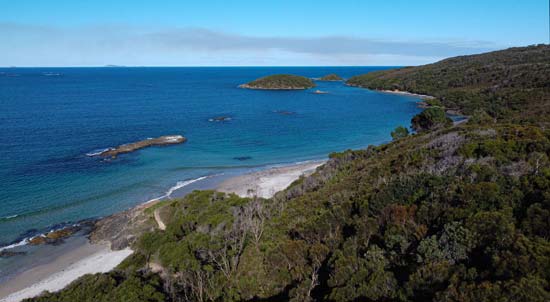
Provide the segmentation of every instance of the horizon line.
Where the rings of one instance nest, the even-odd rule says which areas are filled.
[[[80,66],[70,65],[68,66],[0,66],[1,69],[33,68],[110,68],[114,69],[119,68],[261,68],[265,67],[276,68],[301,67],[324,67],[339,68],[362,67],[405,67],[422,66],[420,65],[90,65]]]

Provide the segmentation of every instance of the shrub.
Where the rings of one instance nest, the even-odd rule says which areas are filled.
[[[392,135],[393,140],[396,140],[407,137],[409,134],[409,133],[408,129],[402,126],[397,126],[394,131],[391,132],[391,137]]]
[[[411,119],[412,127],[415,131],[420,132],[429,130],[433,130],[445,127],[452,125],[452,120],[448,117],[443,109],[439,107],[432,107],[426,109],[422,112]]]

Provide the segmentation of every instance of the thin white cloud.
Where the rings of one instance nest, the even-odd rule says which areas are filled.
[[[42,26],[0,23],[0,65],[35,66],[79,66],[113,64],[132,65],[411,65],[427,63],[446,57],[481,52],[496,48],[492,44],[480,41],[438,42],[377,40],[360,37],[334,36],[297,38],[293,37],[258,37],[227,33],[198,28],[151,30],[120,26],[109,26],[71,29]]]

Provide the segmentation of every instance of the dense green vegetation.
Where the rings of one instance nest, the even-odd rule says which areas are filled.
[[[550,273],[549,213],[550,209],[550,133],[536,127],[495,125],[489,126],[465,125],[401,139],[387,145],[332,155],[331,162],[310,179],[303,180],[271,200],[246,199],[209,191],[196,192],[183,199],[165,205],[164,219],[168,222],[167,230],[144,234],[136,246],[136,254],[124,262],[115,274],[119,279],[98,295],[96,279],[82,280],[58,294],[48,295],[40,301],[76,301],[77,295],[151,297],[144,301],[153,301],[163,295],[176,302],[180,296],[193,301],[242,301],[260,299],[306,301],[311,299],[341,301],[360,300],[383,301],[548,301]],[[148,275],[151,267],[163,266],[159,273],[164,283],[162,287]]]
[[[502,120],[512,120],[516,122],[534,122],[546,124],[550,123],[550,54],[550,45],[539,45],[522,48],[515,48],[478,55],[450,58],[437,63],[416,67],[409,67],[385,71],[374,72],[351,78],[346,82],[350,85],[383,90],[398,90],[430,95],[440,98],[445,106],[452,109],[458,109],[469,115],[475,111],[482,109],[492,116]]]
[[[420,132],[430,130],[435,130],[440,128],[447,127],[452,125],[452,121],[446,114],[444,110],[440,107],[429,107],[419,114],[414,117],[411,121],[412,127],[415,131]]]
[[[136,252],[113,272],[84,277],[59,293],[45,295],[32,301],[173,301],[476,301],[550,301],[550,131],[538,125],[547,117],[533,120],[530,111],[489,110],[490,106],[480,105],[482,110],[473,110],[469,122],[451,127],[439,106],[430,107],[420,115],[439,126],[424,128],[413,135],[405,135],[406,128],[396,129],[394,142],[361,150],[330,154],[330,161],[309,178],[302,178],[271,199],[250,199],[209,191],[197,191],[180,200],[167,202],[157,207],[168,229],[144,233],[134,246]],[[451,102],[454,90],[450,88],[438,96],[447,107]],[[535,78],[544,75],[531,74],[531,57],[527,55],[524,73],[526,77]],[[536,102],[549,101],[538,99],[540,90],[525,87],[525,92],[532,92]],[[455,102],[459,109],[469,110],[469,102]],[[526,48],[525,52],[538,56],[538,48]],[[386,75],[387,79],[401,85],[400,80]],[[522,49],[511,49],[512,54],[523,53]],[[498,111],[509,115],[490,116]],[[461,66],[463,58],[452,61]],[[515,70],[520,61],[509,67]],[[525,123],[528,118],[535,123]]]
[[[246,84],[241,85],[242,88],[255,89],[289,90],[296,89],[306,89],[311,88],[316,86],[312,80],[308,78],[300,76],[283,74],[279,74],[277,75],[272,75],[261,78],[253,81]]]
[[[124,273],[120,271],[115,271],[105,274],[86,275],[74,282],[63,290],[61,294],[56,294],[46,293],[32,300],[43,302],[80,302],[117,301],[132,302],[161,302],[166,301],[167,297],[163,292],[159,275],[127,272],[129,273]]]
[[[409,134],[409,133],[408,129],[402,126],[397,126],[391,133],[392,139],[395,140],[407,137]]]
[[[426,99],[423,101],[427,106],[434,107],[444,107],[444,106],[440,100],[436,98],[428,98],[430,99]]]
[[[335,74],[329,74],[324,76],[319,79],[321,81],[341,81],[343,80],[339,75]]]

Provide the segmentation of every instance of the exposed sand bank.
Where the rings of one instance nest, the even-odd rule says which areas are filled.
[[[245,197],[251,197],[256,196],[265,198],[269,198],[279,191],[283,190],[302,175],[308,175],[314,172],[317,167],[325,163],[327,161],[314,161],[310,162],[272,168],[265,170],[250,173],[233,177],[222,182],[215,190],[230,193],[235,193],[240,196]]]
[[[33,268],[22,273],[0,285],[0,302],[17,302],[23,299],[36,296],[45,291],[55,292],[61,289],[83,275],[110,271],[133,252],[128,249],[117,251],[112,251],[107,244],[94,244],[86,243],[63,254],[61,254],[53,261]]]

